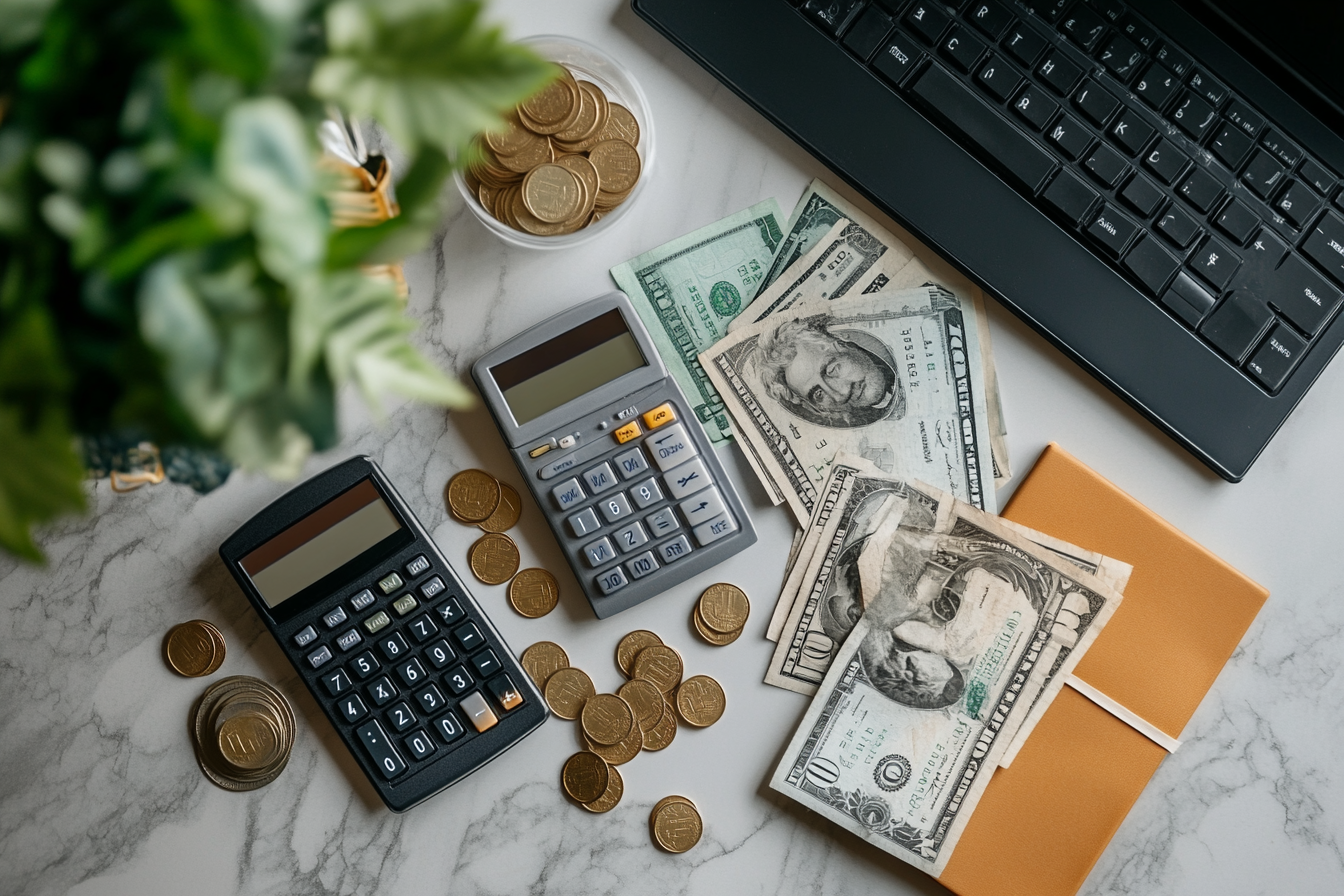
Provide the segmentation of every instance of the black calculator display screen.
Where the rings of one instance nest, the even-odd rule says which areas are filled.
[[[241,564],[267,605],[272,608],[301,592],[358,556],[402,532],[405,527],[385,501],[370,479],[365,479],[276,535],[243,557]]]
[[[625,374],[647,365],[619,310],[611,310],[495,366],[490,371],[517,423],[524,424]]]

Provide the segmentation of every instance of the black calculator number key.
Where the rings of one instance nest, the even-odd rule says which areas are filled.
[[[368,693],[375,706],[382,707],[395,698],[398,692],[390,680],[385,676],[381,676],[368,686]]]
[[[453,625],[465,619],[465,613],[455,597],[435,609],[442,623],[446,625]]]
[[[389,780],[404,772],[407,767],[405,762],[394,749],[389,739],[377,721],[373,720],[362,726],[356,730],[357,739],[361,742],[384,778]]]
[[[413,638],[419,643],[423,643],[438,633],[438,628],[427,615],[421,615],[411,621],[408,625],[408,629],[411,633]]]
[[[485,650],[472,657],[471,661],[480,678],[486,678],[502,670],[502,664],[492,650]]]
[[[423,760],[435,751],[436,747],[427,733],[422,730],[418,730],[405,738],[404,743],[406,750],[417,760]]]
[[[416,723],[417,719],[410,707],[404,702],[400,702],[387,711],[387,717],[394,730],[399,733],[404,731]]]
[[[351,662],[351,668],[353,669],[355,677],[361,680],[366,680],[380,668],[380,664],[371,651],[367,651],[355,657]]]
[[[351,688],[352,684],[350,679],[344,669],[338,668],[320,677],[330,696],[337,697]]]
[[[395,667],[396,673],[402,682],[409,688],[419,687],[427,680],[427,674],[417,658],[412,658]]]
[[[408,654],[409,648],[403,636],[398,632],[394,632],[379,639],[379,648],[389,662],[396,662]]]
[[[444,744],[450,744],[462,737],[465,733],[465,729],[454,713],[451,712],[435,720],[432,724],[436,734]]]
[[[441,639],[426,649],[425,656],[435,669],[442,669],[457,656],[445,639]]]
[[[355,694],[351,694],[337,701],[337,708],[347,723],[353,723],[368,713],[367,708],[359,696]]]
[[[478,627],[473,623],[468,623],[457,628],[453,632],[454,638],[467,653],[485,645],[485,640]]]
[[[459,696],[467,691],[473,683],[473,679],[464,665],[459,665],[445,675],[443,679],[444,683],[455,696]]]
[[[447,700],[436,686],[432,685],[417,693],[415,698],[426,715],[431,715],[439,711],[447,705]]]

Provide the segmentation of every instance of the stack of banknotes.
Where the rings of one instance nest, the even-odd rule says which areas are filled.
[[[1120,602],[1131,567],[998,518],[994,488],[1009,478],[1005,429],[983,300],[978,290],[925,248],[893,234],[819,182],[812,182],[783,228],[775,201],[764,202],[612,269],[713,440],[735,439],[775,503],[786,503],[800,525],[767,636],[777,644],[764,681],[814,698],[770,782],[774,788],[890,853],[935,875],[941,873],[995,768],[1008,765]]]

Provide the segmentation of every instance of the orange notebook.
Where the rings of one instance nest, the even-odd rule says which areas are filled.
[[[1074,676],[1176,739],[1269,595],[1267,590],[1241,574],[1053,443],[1047,447],[1002,514],[1005,518],[1134,565],[1122,604],[1075,670]],[[1063,688],[1010,767],[997,769],[939,881],[962,896],[1074,896],[1165,755],[1165,749],[1072,688]]]

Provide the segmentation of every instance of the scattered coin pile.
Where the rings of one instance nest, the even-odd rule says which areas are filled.
[[[615,649],[615,662],[627,680],[614,694],[599,694],[586,672],[571,666],[564,648],[548,640],[531,645],[521,656],[521,665],[543,693],[552,711],[561,718],[578,721],[584,749],[567,760],[560,775],[563,791],[590,812],[606,812],[618,805],[625,784],[618,768],[645,751],[663,750],[675,739],[679,722],[704,728],[721,719],[726,707],[726,695],[717,681],[703,674],[685,678],[681,654],[653,632],[637,629],[621,638]],[[650,815],[650,835],[657,846],[670,852],[683,852],[694,846],[702,834],[702,821],[696,806],[684,796],[669,796],[657,802]],[[740,634],[750,608],[745,595],[737,587],[721,583],[706,590],[696,607],[696,616],[707,614],[727,633]]]
[[[446,487],[446,502],[452,517],[465,524],[478,526],[486,533],[468,549],[468,564],[474,576],[484,584],[497,585],[509,582],[508,599],[512,607],[524,617],[537,618],[546,615],[558,604],[559,588],[557,579],[548,571],[538,568],[519,569],[521,558],[517,545],[505,532],[517,523],[521,514],[522,502],[515,488],[478,469],[468,469],[455,474]]]
[[[220,787],[234,791],[250,791],[273,781],[285,767],[292,749],[296,727],[292,708],[284,696],[265,681],[249,676],[231,676],[211,685],[199,699],[193,714],[192,733],[197,760],[204,774]]]
[[[726,583],[718,583],[710,586],[701,596],[692,611],[692,624],[702,639],[713,646],[725,646],[736,640],[743,631],[750,612],[750,603],[745,593],[739,587]]]
[[[480,158],[467,168],[466,182],[488,213],[511,228],[539,236],[570,234],[595,222],[630,196],[642,172],[639,123],[627,108],[609,100],[601,88],[592,82],[576,80],[572,72],[561,66],[561,76],[537,94],[519,104],[508,117],[504,129],[482,135],[479,142]]]
[[[165,661],[172,670],[185,677],[202,677],[212,674],[219,669],[225,658],[226,648],[223,636],[213,624],[204,620],[192,620],[172,627],[165,637],[163,647]]]

